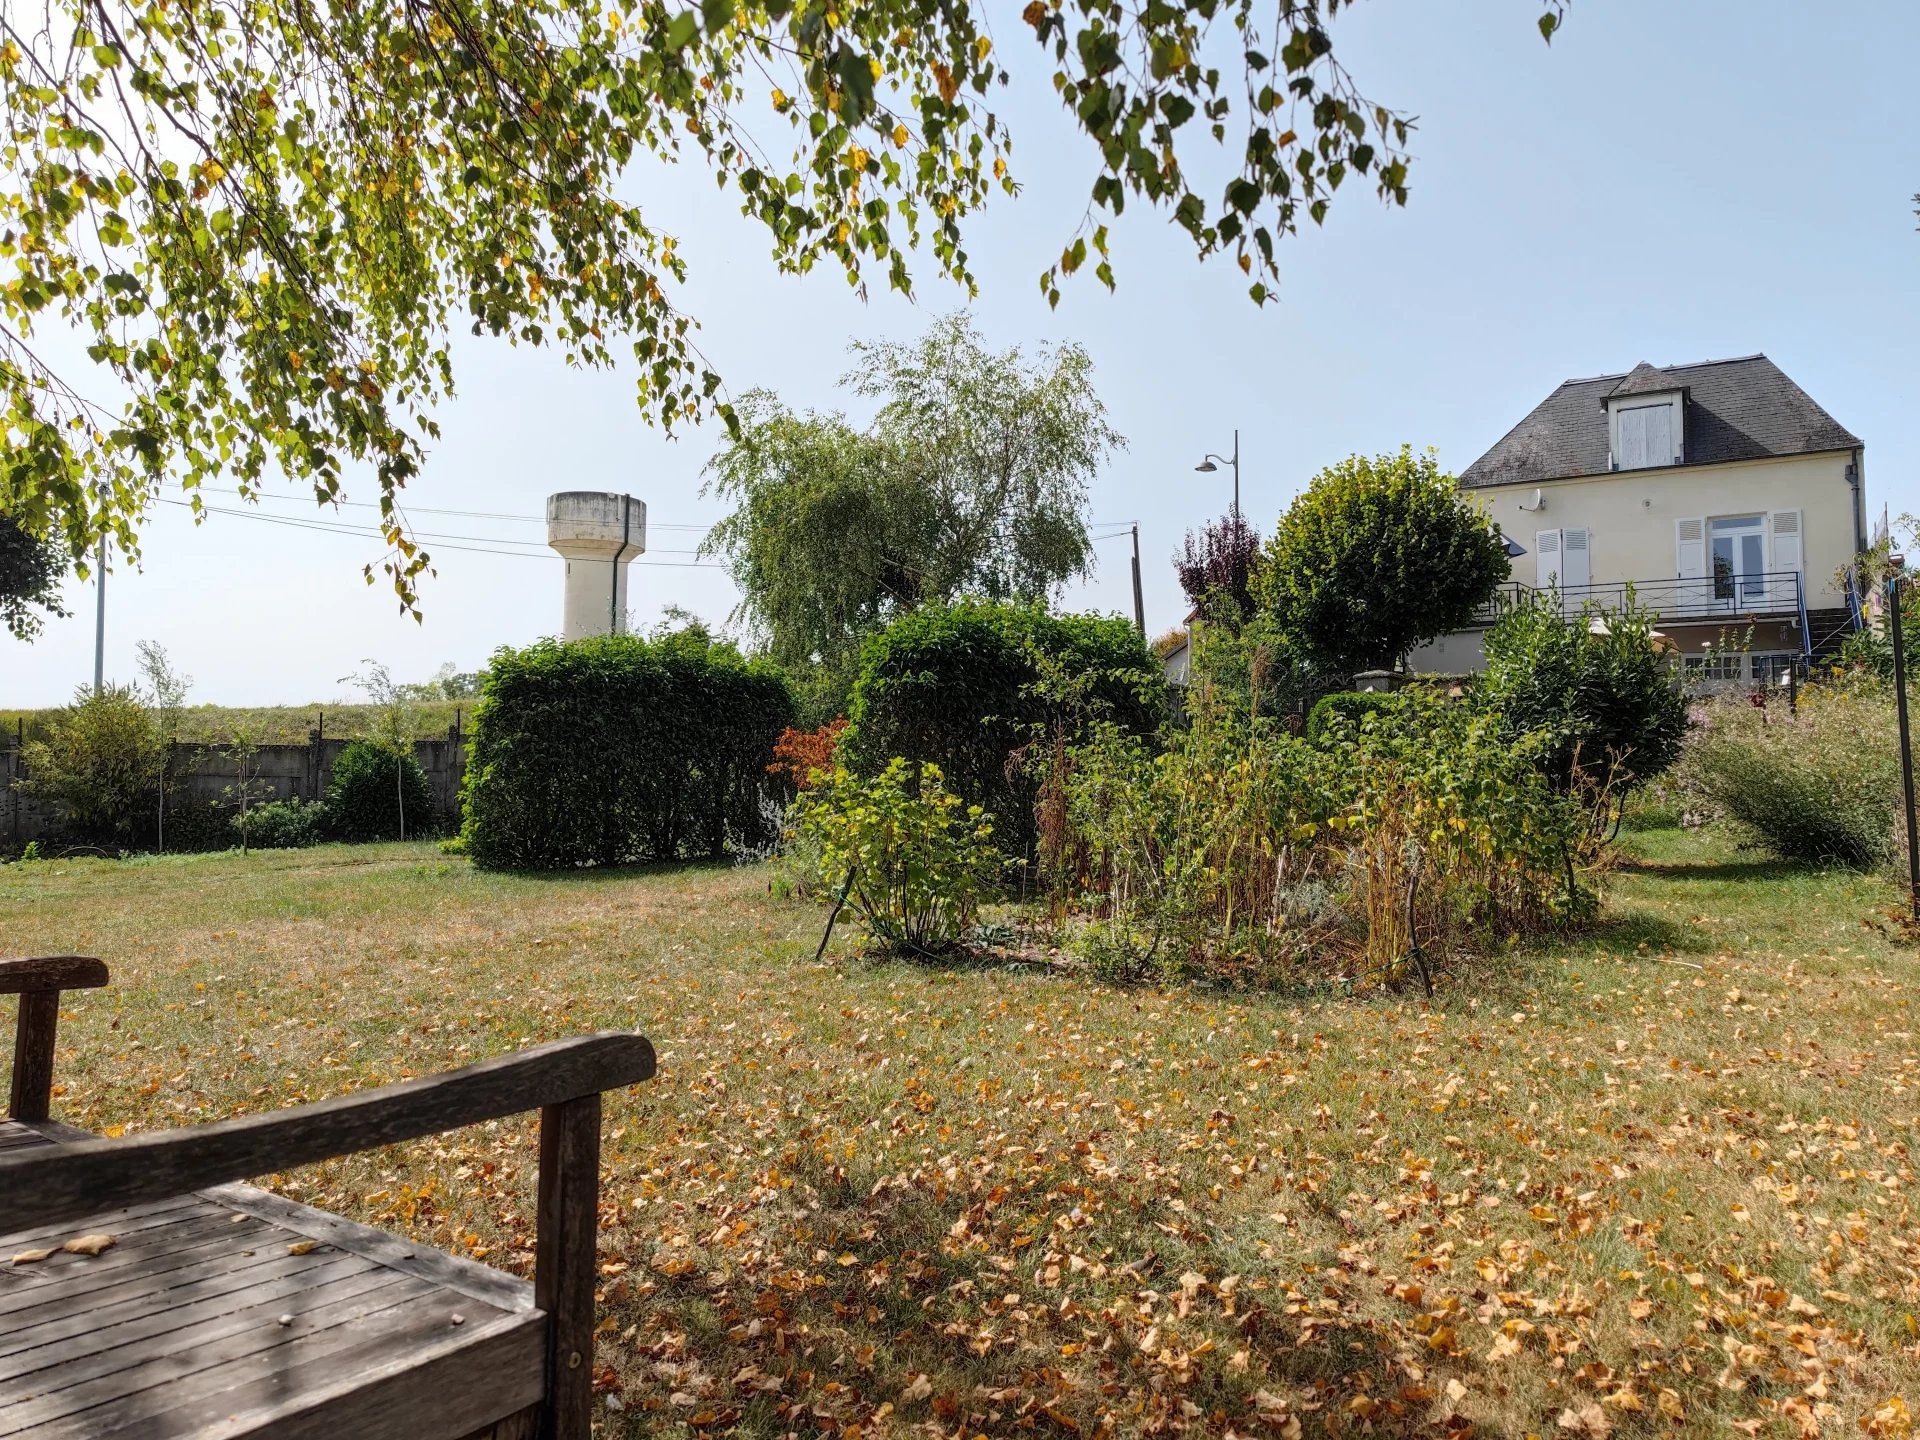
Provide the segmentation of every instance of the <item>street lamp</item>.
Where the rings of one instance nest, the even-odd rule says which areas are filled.
[[[1233,450],[1231,457],[1223,457],[1210,453],[1205,455],[1202,462],[1194,468],[1200,473],[1216,473],[1219,464],[1228,464],[1232,468],[1234,479],[1232,514],[1236,520],[1240,515],[1240,463],[1237,427],[1234,432]]]

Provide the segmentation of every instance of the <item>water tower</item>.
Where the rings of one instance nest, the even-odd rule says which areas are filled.
[[[646,504],[628,495],[599,492],[563,492],[549,496],[546,507],[548,544],[565,558],[565,588],[561,636],[563,640],[626,632],[627,578],[630,561],[645,550]]]

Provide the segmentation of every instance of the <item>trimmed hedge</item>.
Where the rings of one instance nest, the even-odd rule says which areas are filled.
[[[1398,696],[1392,693],[1351,691],[1341,691],[1322,696],[1310,709],[1305,726],[1305,738],[1316,746],[1324,741],[1337,718],[1356,728],[1368,714],[1394,714],[1400,707]]]
[[[372,741],[354,740],[344,747],[332,764],[325,804],[327,832],[334,838],[356,842],[391,840],[427,835],[435,829],[436,817],[431,787],[423,769],[412,755],[401,755]]]
[[[785,676],[766,662],[746,660],[735,647],[693,629],[657,639],[608,636],[498,650],[484,679],[469,741],[462,839],[474,863],[487,867],[549,869],[714,855],[771,842],[777,825],[767,798],[774,741],[796,718],[796,702]]]
[[[964,601],[914,610],[868,640],[863,650],[842,750],[855,770],[875,775],[893,758],[938,765],[951,789],[996,816],[996,840],[1007,854],[1026,857],[1035,845],[1035,779],[1015,754],[1064,720],[1073,730],[1094,721],[1110,721],[1128,734],[1151,734],[1167,714],[1167,689],[1160,666],[1131,622],[1115,617],[1052,614],[1037,606]]]

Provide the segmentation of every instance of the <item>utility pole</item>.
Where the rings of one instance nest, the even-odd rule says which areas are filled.
[[[1897,716],[1902,771],[1910,897],[1913,919],[1920,923],[1920,833],[1916,833],[1915,814],[1916,810],[1901,609],[1901,575],[1895,574],[1887,580],[1887,593],[1889,601]]]
[[[96,696],[102,693],[104,682],[105,591],[107,564],[107,542],[104,533],[98,541],[96,561],[96,581],[97,599],[93,691]]]
[[[1144,618],[1140,548],[1139,527],[1137,523],[1131,526],[1133,547],[1131,570],[1134,610],[1137,629],[1144,640],[1146,633]]]

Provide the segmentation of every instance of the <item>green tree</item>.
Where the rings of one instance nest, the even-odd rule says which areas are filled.
[[[0,513],[0,622],[17,640],[30,641],[38,635],[46,615],[65,616],[59,597],[60,582],[67,569],[66,557],[58,546],[36,537],[4,513]]]
[[[152,716],[140,693],[132,687],[108,684],[97,690],[88,686],[76,693],[74,703],[50,717],[43,737],[25,745],[23,791],[64,807],[71,831],[85,841],[118,846],[136,843],[160,758],[161,741]]]
[[[448,338],[455,324],[605,367],[630,354],[644,411],[667,426],[731,411],[670,290],[688,274],[685,253],[632,194],[631,173],[644,162],[696,159],[761,227],[782,270],[837,267],[851,283],[912,291],[911,252],[971,289],[965,222],[992,194],[1017,192],[1011,134],[989,102],[1012,81],[1002,58],[1021,26],[990,32],[986,7],[890,0],[841,7],[812,0],[405,0],[392,4],[317,4],[312,0],[27,0],[0,15],[0,222],[9,268],[0,296],[0,405],[11,441],[0,456],[0,508],[81,555],[107,530],[131,553],[141,515],[163,478],[194,487],[220,476],[249,492],[279,473],[331,500],[352,465],[372,470],[390,550],[381,563],[407,605],[428,558],[409,538],[395,500],[436,432],[432,413],[454,384]],[[1107,224],[1133,200],[1171,215],[1203,257],[1224,253],[1247,272],[1256,304],[1272,293],[1280,240],[1324,214],[1342,181],[1365,179],[1388,204],[1406,201],[1410,120],[1365,95],[1335,56],[1331,24],[1351,0],[1161,4],[1137,0],[1035,0],[1020,15],[1070,122],[1083,133],[1090,190],[1083,217],[1041,279],[1050,299],[1083,266],[1112,286]],[[52,361],[39,331],[77,332],[91,365]],[[1565,0],[1546,0],[1540,28],[1551,36]]]
[[[1590,606],[1577,615],[1565,615],[1557,596],[1536,594],[1505,607],[1485,638],[1486,667],[1474,690],[1475,700],[1495,713],[1510,741],[1535,733],[1544,736],[1541,760],[1549,781],[1563,793],[1584,781],[1616,796],[1669,770],[1679,758],[1688,727],[1688,706],[1677,671],[1654,634],[1655,615],[1631,601],[1612,613]]]
[[[856,366],[842,382],[857,395],[881,403],[871,427],[857,431],[840,414],[796,414],[764,391],[745,398],[741,437],[713,459],[709,490],[738,506],[707,538],[704,552],[724,557],[742,591],[741,616],[778,662],[798,670],[817,666],[846,682],[862,640],[902,613],[967,594],[999,601],[1045,602],[1088,565],[1087,486],[1106,456],[1126,442],[1108,426],[1084,349],[1065,344],[1029,362],[1016,348],[995,355],[985,346],[965,314],[944,317],[915,343],[855,343]]]
[[[156,808],[155,849],[165,852],[166,797],[172,781],[173,751],[181,730],[185,700],[193,682],[192,678],[175,669],[164,647],[157,642],[141,639],[136,647],[147,702],[153,722],[158,749],[155,774]]]
[[[372,748],[387,755],[399,839],[406,840],[409,806],[409,783],[419,768],[414,752],[418,720],[413,688],[395,681],[388,666],[368,658],[362,671],[343,678],[342,683],[355,683],[365,690],[377,708],[368,739]],[[412,801],[417,821],[430,813],[430,798],[423,807],[417,795],[426,791],[426,783],[422,777]]]
[[[1280,635],[1319,667],[1338,673],[1393,668],[1414,646],[1461,627],[1508,576],[1509,562],[1499,528],[1460,498],[1452,476],[1442,473],[1432,452],[1417,456],[1405,446],[1398,453],[1369,458],[1355,455],[1321,471],[1282,517],[1268,545],[1259,581],[1262,602],[1273,612]]]

